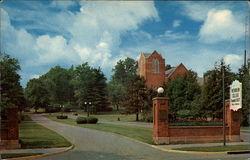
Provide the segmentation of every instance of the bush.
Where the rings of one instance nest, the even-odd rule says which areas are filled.
[[[65,115],[60,115],[56,117],[58,118],[56,119],[67,119],[69,117]]]
[[[153,116],[152,111],[145,111],[147,112],[143,112],[142,115],[142,120],[146,122],[153,122]]]
[[[76,122],[78,124],[86,124],[87,123],[92,124],[96,124],[98,121],[99,120],[95,117],[77,117]]]
[[[98,121],[98,119],[94,117],[87,117],[87,123],[94,124],[96,124]]]
[[[86,124],[87,122],[87,118],[85,117],[77,117],[76,122],[78,124]]]
[[[73,107],[70,103],[66,103],[68,104],[65,104],[62,110],[64,112],[71,112]]]

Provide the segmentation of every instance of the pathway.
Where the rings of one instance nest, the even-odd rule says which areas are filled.
[[[76,160],[80,159],[93,160],[165,160],[163,159],[172,160],[181,159],[183,160],[188,159],[188,160],[192,159],[193,160],[200,159],[204,160],[209,159],[220,159],[231,160],[235,159],[240,160],[247,160],[248,156],[247,154],[235,155],[197,155],[177,153],[173,153],[161,151],[153,148],[147,145],[130,140],[121,136],[100,131],[94,130],[78,127],[56,122],[48,119],[40,115],[31,115],[31,118],[38,123],[48,128],[57,132],[65,137],[69,140],[76,145],[74,149],[68,152],[61,154],[48,157],[40,158],[42,160],[48,159],[51,160],[58,160],[56,159],[65,160]]]

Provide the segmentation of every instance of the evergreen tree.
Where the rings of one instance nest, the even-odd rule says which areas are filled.
[[[235,77],[235,73],[231,72],[230,66],[225,64],[225,63],[222,58],[219,65],[215,65],[214,69],[206,72],[204,75],[205,79],[205,82],[203,86],[202,93],[202,105],[203,115],[206,116],[211,116],[214,118],[222,118],[223,108],[223,97],[222,78],[222,73],[224,69],[224,73],[225,95],[225,100],[230,98],[230,93],[229,88],[230,90],[230,85]]]
[[[199,105],[199,100],[198,96],[200,95],[200,88],[197,81],[197,73],[196,73],[192,71],[188,71],[188,73],[183,76],[179,76],[167,83],[164,87],[166,91],[167,97],[169,98],[170,102],[170,112],[174,119],[177,117],[178,113],[182,114],[180,113],[188,112],[187,115],[195,117],[195,116],[199,115],[200,110],[197,107],[198,103]],[[195,108],[195,110],[192,109]]]
[[[241,125],[245,126],[249,126],[250,122],[249,116],[250,112],[250,79],[249,70],[246,66],[242,66],[239,70],[238,77],[239,80],[242,84],[242,116]]]

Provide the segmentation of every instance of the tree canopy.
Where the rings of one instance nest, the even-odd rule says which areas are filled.
[[[19,63],[17,59],[13,58],[12,59],[9,55],[2,53],[0,55],[0,68],[1,76],[0,80],[1,88],[1,98],[0,105],[4,107],[4,106],[8,106],[13,105],[18,106],[20,110],[21,109],[25,106],[26,102],[24,98],[23,90],[20,84],[20,80],[21,78],[18,72],[21,69]]]

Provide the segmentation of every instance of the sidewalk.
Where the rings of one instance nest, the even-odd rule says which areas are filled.
[[[13,153],[44,153],[42,154],[47,153],[51,153],[63,151],[67,149],[69,147],[62,147],[60,148],[47,148],[31,149],[14,149],[8,150],[10,149],[6,150],[0,150],[0,154]]]
[[[217,146],[221,146],[224,144],[222,143],[202,143],[200,144],[183,144],[167,145],[158,145],[156,146],[161,148],[168,149],[174,149],[178,148],[191,147],[202,147]],[[250,145],[250,143],[248,142],[230,142],[226,143],[226,145]]]

